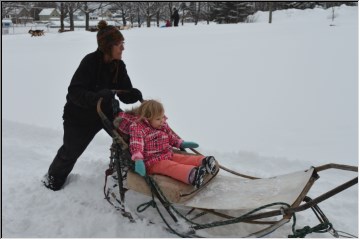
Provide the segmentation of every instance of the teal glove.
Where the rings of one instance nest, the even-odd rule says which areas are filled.
[[[180,146],[182,148],[195,148],[199,147],[199,144],[198,144],[194,142],[183,141]]]
[[[138,160],[136,160],[135,163],[135,172],[142,176],[145,176],[146,174],[146,169],[144,163],[144,161],[140,159]]]

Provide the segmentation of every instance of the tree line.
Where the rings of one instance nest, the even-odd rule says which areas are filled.
[[[68,18],[70,23],[70,30],[74,30],[74,12],[79,11],[83,12],[85,16],[86,29],[89,29],[90,14],[108,11],[115,13],[122,19],[118,23],[124,26],[128,25],[141,27],[142,26],[151,27],[151,23],[155,23],[159,28],[161,21],[170,20],[175,8],[179,11],[180,21],[182,25],[186,22],[190,22],[197,25],[199,21],[205,21],[208,23],[212,21],[216,22],[220,24],[245,22],[249,20],[248,16],[253,14],[258,11],[267,11],[271,12],[277,10],[293,8],[299,9],[314,8],[318,6],[325,8],[329,8],[343,4],[350,5],[357,5],[357,2],[203,2],[199,2],[2,2],[2,16],[6,16],[6,11],[23,6],[29,8],[33,7],[38,8],[57,8],[60,13],[61,28],[64,29],[64,19]]]

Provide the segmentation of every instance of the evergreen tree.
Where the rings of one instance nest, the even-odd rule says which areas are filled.
[[[255,6],[253,3],[247,2],[216,2],[210,7],[212,8],[212,12],[213,20],[219,23],[234,23],[243,22],[245,21],[247,16],[255,12]]]

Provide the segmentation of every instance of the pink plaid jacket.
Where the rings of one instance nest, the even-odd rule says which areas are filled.
[[[173,132],[170,128],[166,122],[161,129],[154,129],[147,120],[138,121],[138,117],[133,115],[122,112],[123,113],[118,113],[122,120],[119,126],[120,131],[130,135],[130,151],[133,160],[142,159],[144,160],[146,167],[148,167],[157,162],[163,160],[167,160],[172,159],[173,155],[172,147],[176,147],[179,148],[183,140]]]

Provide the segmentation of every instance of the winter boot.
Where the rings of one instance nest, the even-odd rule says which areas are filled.
[[[202,167],[203,165],[206,169],[207,173],[214,175],[216,170],[216,162],[214,157],[212,156],[208,156],[204,158],[202,162]]]
[[[196,168],[195,176],[193,181],[192,184],[194,186],[197,188],[199,188],[202,184],[204,179],[204,175],[205,176],[207,172],[206,173],[206,168],[204,166],[200,166]]]
[[[56,180],[53,176],[46,174],[41,181],[44,185],[45,187],[54,191],[59,191],[65,182],[66,181],[60,181]]]

